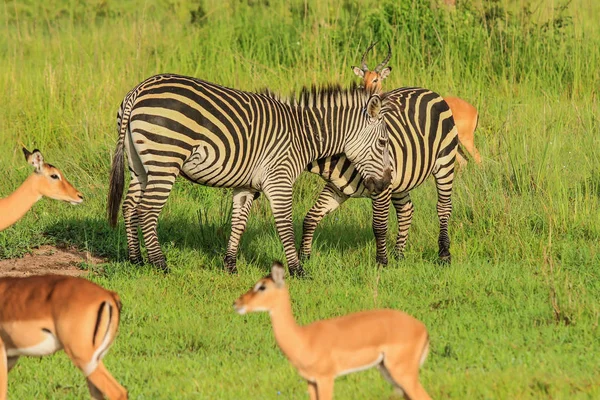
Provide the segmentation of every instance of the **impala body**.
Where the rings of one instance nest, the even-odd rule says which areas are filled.
[[[0,400],[5,400],[7,395],[7,374],[14,366],[20,356],[45,356],[63,349],[76,366],[83,372],[86,377],[90,393],[93,399],[127,399],[127,390],[118,383],[104,367],[102,360],[115,338],[119,323],[121,303],[118,295],[82,278],[54,275],[42,275],[23,278],[11,277],[0,278],[0,370]]]
[[[333,386],[336,377],[377,366],[386,380],[392,384],[396,390],[411,399],[429,399],[428,395],[419,382],[418,375],[420,367],[427,357],[429,346],[428,334],[424,324],[407,314],[397,310],[385,309],[359,312],[340,317],[315,322],[305,326],[298,326],[292,314],[289,293],[284,281],[284,269],[280,263],[276,262],[272,265],[271,275],[260,280],[247,292],[238,298],[233,305],[239,314],[260,311],[269,311],[276,341],[282,351],[299,373],[308,383],[308,389],[311,400],[327,400],[333,398]]]

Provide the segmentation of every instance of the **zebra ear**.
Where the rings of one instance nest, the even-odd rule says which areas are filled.
[[[380,73],[381,80],[385,79],[390,73],[392,69],[391,67],[385,67]]]
[[[366,106],[367,112],[371,118],[377,118],[379,115],[381,111],[382,104],[381,103],[381,99],[379,95],[375,94],[370,97]]]
[[[364,78],[364,72],[361,68],[354,66],[352,66],[352,69],[355,74],[359,77]]]

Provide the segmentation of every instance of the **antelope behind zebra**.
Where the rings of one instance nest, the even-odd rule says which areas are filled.
[[[166,271],[166,261],[157,238],[157,221],[177,176],[181,175],[193,182],[210,186],[233,188],[232,230],[225,258],[227,271],[236,272],[237,243],[245,229],[252,199],[262,191],[270,202],[278,233],[284,247],[290,273],[299,275],[303,272],[296,253],[292,220],[292,184],[311,161],[343,152],[352,161],[363,178],[366,189],[374,193],[383,191],[389,184],[392,177],[388,146],[388,136],[384,122],[385,106],[378,95],[370,96],[355,86],[345,90],[338,87],[304,89],[298,99],[284,100],[270,93],[251,93],[225,87],[190,77],[170,74],[161,74],[146,79],[125,96],[117,115],[118,140],[112,163],[108,204],[108,214],[111,225],[115,227],[124,188],[124,150],[127,155],[132,180],[122,207],[127,237],[129,260],[134,263],[143,262],[137,230],[141,227],[150,263]]]
[[[448,104],[452,112],[458,132],[458,137],[460,145],[466,149],[471,155],[477,164],[481,164],[481,157],[479,152],[474,143],[474,132],[478,124],[479,115],[477,109],[472,105],[466,101],[458,97],[447,96],[443,98]],[[358,77],[362,78],[364,88],[367,92],[380,94],[382,91],[382,83],[389,75],[392,67],[386,66],[391,57],[391,47],[388,41],[388,53],[384,61],[376,66],[373,70],[369,70],[366,60],[366,56],[378,42],[373,42],[367,49],[363,55],[361,61],[361,67],[352,66],[353,71]],[[461,147],[458,147],[457,161],[461,167],[467,163],[466,156]]]
[[[307,259],[311,256],[314,233],[321,219],[351,197],[371,197],[373,201],[373,229],[376,240],[377,252],[376,259],[379,264],[387,265],[388,261],[386,246],[389,204],[390,199],[398,216],[398,235],[394,253],[401,258],[403,254],[414,209],[408,192],[423,183],[430,174],[434,176],[438,195],[437,210],[440,227],[438,240],[440,260],[446,262],[451,260],[448,224],[452,209],[451,199],[455,160],[457,152],[457,132],[450,108],[443,98],[436,93],[422,88],[400,88],[381,95],[386,104],[395,104],[401,112],[384,114],[389,136],[390,155],[395,173],[389,189],[377,194],[370,193],[366,188],[363,180],[357,172],[353,163],[343,154],[317,160],[308,165],[307,170],[324,178],[327,182],[317,201],[304,218],[300,260]]]

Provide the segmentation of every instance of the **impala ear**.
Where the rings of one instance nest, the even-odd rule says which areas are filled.
[[[41,153],[38,149],[36,149],[31,153],[25,148],[23,146],[23,152],[25,156],[27,162],[34,167],[36,172],[40,172],[42,168],[44,163],[43,157]]]
[[[367,112],[371,118],[376,118],[380,115],[382,105],[380,96],[378,95],[372,95],[369,99],[366,107],[367,111]]]
[[[355,74],[359,77],[364,78],[364,72],[361,68],[354,66],[352,66],[352,69]]]
[[[284,280],[285,270],[283,266],[280,262],[276,261],[272,264],[271,277],[274,282],[278,288],[280,288],[284,286]]]
[[[392,69],[391,67],[385,67],[380,73],[381,80],[387,78],[390,73]]]

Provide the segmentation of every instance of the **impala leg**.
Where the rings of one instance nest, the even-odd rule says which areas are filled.
[[[260,193],[242,189],[235,189],[233,192],[233,203],[231,223],[231,232],[227,248],[224,262],[226,270],[231,273],[237,273],[236,262],[239,245],[242,236],[246,228],[249,214],[252,205],[255,198]]]
[[[110,400],[126,400],[128,396],[127,390],[121,385],[115,379],[106,369],[101,360],[97,367],[87,378],[88,386],[92,399],[97,400],[103,399],[103,395]]]
[[[394,193],[392,196],[392,203],[396,211],[398,224],[398,234],[395,247],[394,256],[400,259],[403,258],[409,231],[412,221],[414,207],[408,192],[403,193]]]
[[[326,378],[317,380],[316,384],[317,388],[318,400],[332,400],[334,391],[334,382],[333,378]]]
[[[308,387],[309,399],[312,400],[318,400],[317,388],[316,384],[312,382],[308,382]]]
[[[372,226],[376,241],[376,262],[384,266],[388,264],[386,240],[388,227],[389,208],[391,197],[391,191],[389,188],[384,191],[373,198],[372,204],[373,212],[373,217]]]
[[[290,181],[275,177],[265,183],[263,191],[269,200],[272,212],[275,220],[277,231],[284,248],[290,275],[304,276],[304,272],[297,255],[295,245],[295,239],[292,218],[292,185]]]
[[[383,362],[378,368],[386,380],[390,382],[394,386],[395,392],[411,400],[430,400],[430,397],[421,385],[418,378],[419,370],[419,366],[418,362],[413,362],[407,365],[407,361],[411,359],[411,354],[388,354]]]
[[[0,338],[0,400],[7,400],[8,382],[7,383],[8,376],[8,362],[6,350],[4,343]]]
[[[157,234],[158,217],[167,200],[177,175],[176,171],[173,169],[169,175],[162,175],[153,176],[150,171],[148,177],[148,182],[142,197],[138,208],[144,241],[146,246],[150,263],[164,272],[168,271],[166,259],[160,247]]]
[[[312,244],[315,230],[322,219],[337,208],[349,198],[342,193],[332,184],[328,183],[321,192],[317,201],[309,211],[306,216],[303,223],[303,231],[300,255],[300,260],[305,260],[309,259],[312,251]]]

